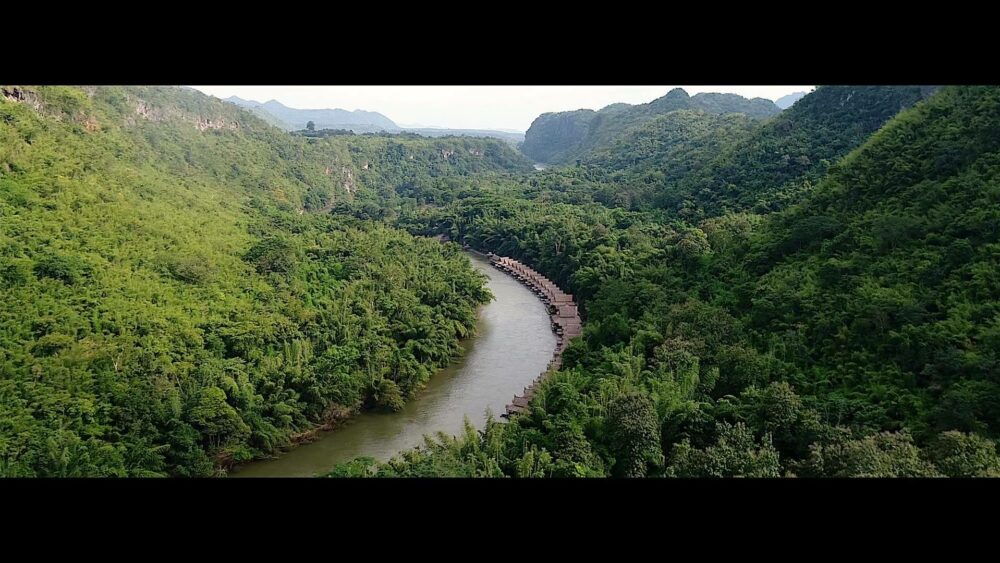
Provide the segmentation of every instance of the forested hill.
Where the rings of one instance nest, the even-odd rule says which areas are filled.
[[[687,111],[670,112],[640,126],[590,154],[583,163],[611,173],[605,179],[621,187],[624,197],[635,205],[662,208],[688,220],[698,220],[728,212],[751,210],[762,212],[778,210],[801,198],[824,173],[829,165],[862,143],[897,113],[932,94],[937,88],[914,86],[821,86],[773,119],[762,122],[737,115],[716,115]]]
[[[772,214],[735,213],[692,223],[600,206],[475,196],[463,198],[451,211],[412,219],[445,226],[474,244],[523,259],[579,296],[586,315],[584,335],[566,351],[562,370],[542,386],[527,412],[508,424],[489,424],[487,430],[433,443],[382,465],[363,460],[337,468],[336,475],[398,475],[774,477],[783,475],[841,477],[1000,476],[996,444],[1000,431],[1000,201],[1000,87],[947,87],[894,117],[858,147],[830,165],[798,204]],[[838,123],[832,115],[860,95],[867,99],[873,123],[899,107],[892,89],[815,99],[816,121]]]
[[[521,149],[526,155],[540,162],[555,164],[568,163],[608,143],[628,130],[674,110],[687,109],[700,110],[711,114],[741,113],[758,119],[775,115],[781,111],[773,102],[761,98],[747,99],[734,94],[702,93],[690,97],[683,89],[675,88],[662,97],[643,105],[613,104],[598,111],[584,110],[543,114],[536,119],[526,133]]]
[[[455,249],[375,223],[330,216],[328,209],[434,176],[442,178],[531,168],[528,162],[501,141],[481,139],[309,139],[288,135],[243,109],[185,88],[78,87],[0,87],[0,317],[0,476],[209,475],[224,464],[274,452],[314,426],[362,408],[397,408],[458,350],[458,341],[473,329],[476,306],[488,297],[481,277]]]
[[[811,198],[773,219],[751,245],[746,264],[762,275],[752,297],[752,324],[761,334],[797,331],[802,352],[790,355],[801,369],[800,388],[834,393],[849,416],[872,427],[891,429],[906,428],[923,440],[937,432],[955,429],[1000,438],[1000,382],[996,378],[1000,364],[1000,126],[1000,89],[993,87],[950,87],[890,122],[859,149],[832,167]]]
[[[747,101],[674,92],[646,106],[616,105],[567,120],[569,134],[596,144],[572,146],[581,164],[536,172],[528,159],[499,139],[319,132],[291,135],[238,107],[186,88],[0,87],[0,94],[0,341],[0,476],[211,475],[228,464],[278,452],[320,425],[365,408],[397,409],[455,354],[489,292],[458,248],[411,235],[437,233],[524,261],[575,295],[584,319],[584,335],[569,342],[560,370],[544,381],[525,414],[458,437],[437,439],[386,464],[363,459],[340,467],[337,475],[776,477],[1000,476],[1000,275],[1000,87],[820,87],[777,116],[758,120]],[[747,111],[719,110],[731,102]]]

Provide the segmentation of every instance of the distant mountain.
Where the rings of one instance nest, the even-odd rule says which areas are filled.
[[[783,110],[789,108],[796,102],[800,99],[807,95],[807,92],[799,91],[783,96],[779,98],[773,103],[777,106]]]
[[[662,97],[645,104],[633,105],[618,103],[607,106],[599,111],[585,109],[574,111],[542,114],[533,123],[525,135],[522,152],[536,161],[555,164],[567,163],[611,142],[628,131],[669,112],[679,110],[700,110],[710,114],[740,113],[752,118],[766,118],[777,114],[781,111],[772,101],[761,98],[748,99],[734,94],[702,93],[691,97],[682,88],[675,88]]]
[[[279,119],[289,124],[295,129],[304,129],[309,121],[314,122],[316,128],[345,129],[350,129],[356,132],[396,131],[401,130],[391,119],[379,113],[361,110],[349,111],[337,108],[333,109],[300,109],[288,107],[275,100],[270,100],[260,106],[265,110]]]
[[[257,116],[266,122],[281,129],[292,131],[293,127],[265,110],[259,102],[249,100],[245,100],[236,96],[232,96],[223,100],[244,108]]]
[[[263,118],[262,112],[272,117],[276,122],[264,118],[273,124],[288,130],[298,130],[305,129],[308,122],[312,121],[317,129],[347,129],[358,133],[388,131],[393,132],[402,130],[391,119],[379,113],[361,110],[349,111],[337,108],[333,109],[300,109],[288,107],[275,100],[262,103],[252,100],[246,100],[233,95],[223,100],[249,109]]]
[[[381,132],[398,133],[405,132],[430,137],[461,136],[498,138],[515,146],[524,140],[524,133],[516,130],[455,129],[426,126],[402,127],[381,113],[359,110],[351,112],[343,109],[299,109],[287,107],[274,99],[264,103],[231,96],[223,100],[248,109],[275,126],[291,131],[306,129],[307,122],[312,121],[316,129],[347,130],[357,133],[374,133]]]
[[[261,103],[251,100],[246,100],[234,95],[223,100],[240,106],[245,108],[249,108],[258,107],[262,105]]]

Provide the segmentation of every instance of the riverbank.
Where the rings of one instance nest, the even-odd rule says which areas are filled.
[[[493,267],[482,253],[469,252],[474,266],[488,277],[487,285],[496,298],[480,309],[476,335],[462,343],[466,352],[450,366],[434,374],[426,386],[397,413],[363,412],[345,421],[329,431],[319,431],[308,441],[275,458],[247,463],[233,468],[232,478],[307,476],[326,473],[338,463],[361,457],[369,457],[384,461],[404,450],[420,445],[425,435],[461,433],[466,415],[473,424],[482,429],[487,409],[501,415],[511,397],[530,384],[552,359],[558,341],[552,330],[549,311],[533,292],[511,276]]]
[[[323,415],[316,425],[308,429],[290,436],[288,445],[275,454],[267,457],[262,457],[237,465],[230,455],[219,455],[215,460],[216,470],[226,474],[247,464],[276,459],[291,450],[318,439],[323,433],[331,431],[350,421],[352,417],[356,416],[362,412],[359,408],[351,408],[340,405],[332,405]]]

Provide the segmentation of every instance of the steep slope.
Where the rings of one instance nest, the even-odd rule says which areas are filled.
[[[770,230],[757,243],[753,267],[766,272],[753,295],[753,323],[757,330],[775,333],[795,329],[809,355],[788,357],[803,368],[800,386],[819,390],[844,389],[843,400],[864,423],[890,428],[901,423],[917,432],[954,429],[1000,436],[1000,381],[995,380],[1000,361],[1000,153],[1000,89],[993,87],[950,87],[897,118],[837,165],[804,203],[775,218]],[[876,406],[858,407],[857,393]]]
[[[824,86],[816,89],[782,114],[762,125],[759,131],[730,145],[709,164],[680,182],[677,190],[665,190],[658,206],[669,208],[680,206],[689,199],[708,216],[747,209],[763,212],[780,209],[799,198],[825,171],[828,165],[865,141],[896,114],[932,94],[936,89],[932,87],[910,86]]]
[[[893,116],[934,92],[934,88],[913,86],[860,87],[850,86],[821,86],[782,114],[765,122],[738,115],[715,116],[687,111],[671,112],[632,129],[628,133],[592,152],[582,160],[585,164],[610,173],[606,180],[620,185],[625,199],[664,209],[678,217],[695,221],[729,212],[754,211],[762,213],[781,209],[802,198],[833,162],[861,143]]]
[[[620,200],[631,201],[634,207],[665,206],[678,216],[687,218],[700,215],[699,199],[694,198],[675,202],[667,200],[668,195],[714,161],[718,156],[740,140],[748,138],[760,130],[761,122],[740,114],[713,115],[701,111],[677,110],[658,117],[632,130],[590,153],[583,161],[587,170],[595,169],[600,172],[606,183],[617,185]]]
[[[555,164],[567,163],[605,145],[631,128],[637,127],[663,114],[680,109],[699,110],[712,114],[740,113],[756,118],[765,118],[775,115],[780,111],[771,101],[759,98],[750,100],[734,94],[704,93],[689,96],[683,89],[675,88],[662,97],[645,104],[631,106],[627,104],[613,104],[598,111],[586,110],[543,114],[534,121],[527,132],[521,151],[537,161]]]
[[[583,109],[575,111],[542,114],[534,120],[525,135],[521,150],[524,154],[537,161],[544,163],[568,163],[582,150],[581,146],[590,129],[590,125],[598,113],[592,110]]]
[[[488,297],[480,277],[457,250],[375,224],[329,216],[326,209],[382,189],[371,163],[432,162],[441,176],[502,169],[486,153],[518,156],[497,140],[304,139],[281,132],[240,108],[190,90],[175,88],[83,88],[2,86],[0,90],[0,284],[6,298],[0,301],[0,476],[209,475],[219,466],[276,451],[317,425],[337,420],[362,407],[395,408],[458,350],[458,341],[473,329],[476,305]],[[414,174],[384,170],[380,174],[408,182]]]

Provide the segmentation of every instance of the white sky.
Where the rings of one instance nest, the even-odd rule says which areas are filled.
[[[455,128],[510,129],[525,131],[540,113],[587,108],[595,110],[610,104],[620,102],[635,104],[648,102],[665,94],[676,86],[194,86],[197,90],[222,98],[233,95],[262,102],[275,99],[287,106],[300,109],[339,108],[349,110],[361,109],[380,112],[400,125],[408,126],[417,125]],[[735,93],[749,98],[760,97],[773,100],[795,91],[810,91],[813,86],[681,86],[691,95],[702,92]]]

